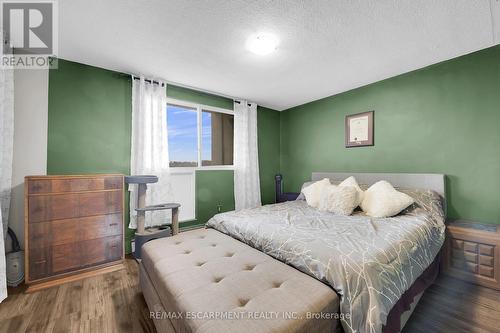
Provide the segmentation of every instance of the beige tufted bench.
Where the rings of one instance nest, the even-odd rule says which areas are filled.
[[[239,241],[212,229],[199,229],[171,237],[151,241],[144,245],[140,276],[143,293],[154,320],[158,332],[294,332],[335,332],[340,330],[339,320],[331,319],[339,311],[339,304],[337,295],[331,288],[315,279]],[[320,313],[330,315],[329,319],[319,318]]]

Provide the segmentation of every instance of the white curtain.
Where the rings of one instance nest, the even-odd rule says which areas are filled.
[[[131,175],[155,175],[159,177],[159,183],[149,184],[146,194],[146,205],[160,204],[172,201],[172,188],[170,178],[166,106],[166,83],[149,83],[142,76],[140,79],[132,78],[132,124],[131,159]],[[146,227],[169,223],[172,215],[168,209],[163,211],[146,212]],[[137,185],[130,185],[130,221],[129,228],[136,229],[137,225],[135,208],[137,203]]]
[[[250,103],[243,101],[234,101],[234,181],[235,209],[238,210],[257,207],[261,205],[258,152],[257,131],[257,105],[254,103]]]
[[[14,85],[13,70],[6,70],[2,69],[0,72],[0,223],[2,226],[0,229],[0,302],[7,297],[6,278],[5,245],[5,238],[7,234],[9,210],[11,191],[12,165],[13,149],[14,123]]]

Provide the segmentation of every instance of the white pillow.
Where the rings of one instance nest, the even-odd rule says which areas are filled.
[[[414,203],[414,199],[406,194],[405,194],[394,189],[392,185],[386,181],[379,181],[371,186],[371,187],[364,192],[364,198],[361,207],[366,214],[373,217],[390,217],[396,215],[409,206]]]
[[[305,200],[305,196],[303,192],[302,191],[302,190],[308,186],[310,186],[310,185],[315,183],[317,181],[310,181],[303,183],[303,185],[301,187],[301,191],[298,197],[297,196],[296,200]]]
[[[331,184],[328,178],[324,178],[323,180],[315,182],[312,184],[303,188],[301,192],[304,193],[305,198],[308,205],[317,208],[322,195],[323,191],[326,186],[330,186]]]
[[[338,186],[350,186],[355,188],[357,192],[357,194],[356,207],[360,205],[362,203],[364,195],[364,191],[361,189],[356,180],[355,177],[351,176],[350,176],[340,183]]]
[[[356,188],[352,186],[343,186],[329,185],[323,189],[322,197],[319,202],[318,209],[323,211],[327,211],[333,213],[337,215],[351,215],[354,210],[358,205],[357,202],[358,194]]]

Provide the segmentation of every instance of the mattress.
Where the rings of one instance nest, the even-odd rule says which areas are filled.
[[[387,321],[388,314],[401,297],[434,260],[439,252],[444,241],[444,214],[439,196],[435,192],[422,190],[410,194],[416,199],[416,204],[400,215],[390,218],[373,218],[357,213],[352,216],[339,216],[310,207],[303,201],[294,201],[235,212],[229,212],[216,215],[207,223],[208,227],[213,228],[245,243],[330,285],[339,294],[342,326],[346,332],[381,332]]]

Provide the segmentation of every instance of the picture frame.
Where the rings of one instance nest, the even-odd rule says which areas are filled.
[[[374,111],[367,111],[369,112],[364,112],[345,116],[345,148],[359,147],[370,146],[374,146]]]

